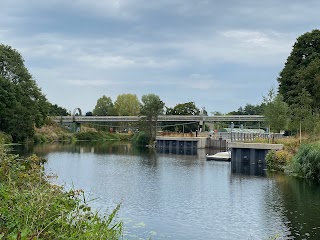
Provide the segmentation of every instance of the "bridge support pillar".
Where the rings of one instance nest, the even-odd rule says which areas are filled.
[[[73,122],[72,125],[72,132],[81,132],[81,123],[75,122]]]

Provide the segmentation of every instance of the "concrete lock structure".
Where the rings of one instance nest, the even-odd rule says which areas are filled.
[[[234,173],[242,173],[250,175],[265,175],[266,166],[266,162],[265,158],[269,150],[279,150],[283,149],[283,144],[275,144],[253,143],[246,143],[232,142],[227,145],[231,150],[231,171]]]

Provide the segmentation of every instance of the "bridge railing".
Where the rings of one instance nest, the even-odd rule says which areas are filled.
[[[251,142],[257,139],[267,139],[273,141],[284,137],[283,134],[279,133],[249,133],[237,132],[229,133],[231,132],[226,133],[224,132],[220,132],[218,136],[218,137],[223,139],[224,140],[229,140],[233,142]]]

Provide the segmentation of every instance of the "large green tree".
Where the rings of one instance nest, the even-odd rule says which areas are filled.
[[[148,95],[143,95],[141,100],[142,102],[140,111],[140,115],[142,115],[142,122],[143,124],[141,125],[151,138],[153,140],[155,139],[156,133],[157,123],[158,119],[158,115],[163,114],[164,108],[164,104],[158,95],[152,94],[146,94]]]
[[[104,95],[102,97],[97,100],[97,103],[92,113],[97,116],[110,116],[115,115],[115,112],[114,105],[111,98]]]
[[[119,94],[114,104],[115,109],[118,116],[138,116],[140,111],[140,103],[136,95],[134,94]]]
[[[21,55],[14,49],[9,46],[1,44],[0,47],[0,101],[0,130],[9,134],[13,137],[14,141],[22,141],[33,136],[34,132],[34,126],[39,127],[44,124],[49,108],[49,104],[24,64],[24,61]]]
[[[278,78],[279,86],[279,92],[283,97],[285,102],[290,106],[299,104],[299,96],[304,89],[310,96],[311,101],[310,104],[312,111],[317,112],[320,107],[320,93],[319,89],[320,85],[320,30],[317,29],[310,32],[308,32],[298,37],[288,58],[283,69],[280,73]]]

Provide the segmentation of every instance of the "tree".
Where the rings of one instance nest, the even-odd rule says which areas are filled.
[[[110,116],[115,115],[115,111],[113,102],[112,102],[111,98],[104,95],[102,97],[97,100],[97,103],[92,113],[97,116]]]
[[[34,126],[40,127],[46,120],[49,108],[49,104],[24,64],[24,61],[21,55],[15,50],[8,46],[1,44],[0,47],[0,86],[1,92],[0,96],[1,100],[0,109],[1,114],[0,117],[0,131],[6,132],[12,136],[14,141],[22,141],[32,137],[34,133]]]
[[[142,126],[146,126],[146,132],[151,138],[151,140],[154,140],[156,135],[156,129],[157,125],[158,115],[163,114],[163,110],[164,106],[165,105],[157,95],[153,94],[149,94],[147,95],[143,95],[141,100],[142,102],[140,110],[140,115],[144,116],[143,117],[142,122],[147,124],[142,124]]]
[[[114,104],[115,109],[118,116],[138,116],[140,111],[140,103],[136,95],[134,94],[119,94]]]
[[[245,107],[239,107],[237,111],[233,111],[228,113],[228,115],[261,115],[263,112],[264,107],[264,103],[255,105],[249,104],[247,103]]]
[[[261,115],[263,113],[264,105],[265,107],[264,103],[255,105],[250,104],[246,104],[246,106],[244,108],[244,115]]]
[[[227,115],[244,115],[244,109],[241,107],[239,107],[237,111],[233,111],[228,113]]]
[[[188,102],[186,103],[178,104],[173,108],[166,108],[166,115],[198,115],[200,114],[200,110],[196,107],[194,102]],[[198,124],[196,123],[189,124],[185,125],[184,123],[174,122],[170,122],[172,123],[167,123],[168,126],[164,128],[165,130],[187,132],[194,131],[198,130]]]
[[[200,111],[197,107],[196,107],[194,102],[188,102],[186,103],[178,104],[173,108],[167,108],[166,113],[166,115],[199,115]]]
[[[49,103],[49,110],[48,115],[51,116],[67,116],[69,115],[68,111],[64,108],[60,107],[56,104],[53,104]]]
[[[310,94],[312,111],[317,112],[320,106],[320,95],[319,91],[320,83],[320,30],[314,30],[304,34],[297,38],[297,40],[294,45],[291,53],[287,60],[283,69],[280,73],[278,78],[279,86],[279,92],[283,97],[284,101],[290,106],[299,102],[299,97],[304,87],[306,92]]]
[[[294,129],[299,129],[300,137],[300,144],[301,142],[301,137],[302,129],[311,131],[313,131],[313,130],[315,126],[315,116],[313,113],[311,105],[312,99],[310,94],[304,87],[297,97],[295,103],[292,104],[290,108],[291,124],[291,128]]]
[[[288,108],[287,104],[283,101],[283,99],[282,95],[278,94],[276,94],[275,89],[272,87],[269,91],[267,96],[263,97],[263,102],[265,105],[264,111],[263,113],[266,119],[267,123],[272,131],[278,132],[281,130],[285,130],[287,126],[288,120]]]

